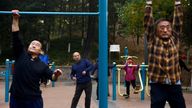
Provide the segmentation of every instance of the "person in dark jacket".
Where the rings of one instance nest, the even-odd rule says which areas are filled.
[[[94,66],[91,74],[94,75],[95,73],[95,77],[94,78],[97,83],[96,94],[97,98],[96,96],[96,100],[99,100],[99,91],[98,93],[99,89],[99,71],[98,66],[99,68],[98,64],[99,66],[99,61],[97,58],[95,65]],[[115,66],[113,64],[109,64],[108,67],[108,78],[110,75],[110,69],[111,69]],[[109,86],[108,89],[108,96],[110,96],[109,91]]]
[[[45,54],[43,50],[42,50],[39,55],[39,59],[47,65],[49,66],[50,63],[48,54]],[[45,78],[47,77],[43,77],[41,80],[41,83],[45,85],[45,87],[51,83],[52,82],[48,79]]]
[[[10,90],[10,108],[43,108],[43,100],[41,95],[40,84],[40,78],[45,77],[52,80],[57,80],[58,76],[62,74],[62,72],[60,69],[56,69],[53,73],[46,64],[41,61],[38,56],[39,56],[42,46],[40,42],[36,40],[32,41],[29,46],[26,52],[24,45],[22,41],[19,36],[19,19],[20,15],[18,10],[12,10],[13,14],[12,31],[12,43],[13,53],[15,61],[14,69],[13,78]]]
[[[74,96],[72,100],[71,107],[72,108],[76,108],[77,105],[80,97],[83,91],[85,91],[85,108],[90,108],[91,98],[92,88],[92,84],[91,80],[90,73],[93,67],[90,61],[86,59],[81,59],[81,56],[79,52],[74,52],[73,55],[73,59],[75,62],[72,66],[71,74],[71,78],[76,81],[76,88]]]

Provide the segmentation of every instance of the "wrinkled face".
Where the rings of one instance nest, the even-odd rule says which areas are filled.
[[[73,61],[74,59],[77,63],[81,58],[80,53],[78,52],[74,52],[73,55]]]
[[[171,25],[169,21],[163,21],[159,22],[159,24],[157,26],[157,35],[162,39],[169,39],[171,37],[172,33],[172,29]]]
[[[39,41],[35,40],[31,42],[28,48],[28,51],[29,53],[37,55],[40,54],[42,45],[41,44]]]

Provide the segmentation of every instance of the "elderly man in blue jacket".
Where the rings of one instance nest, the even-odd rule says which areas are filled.
[[[76,108],[77,105],[80,97],[83,91],[85,91],[85,96],[86,94],[85,101],[85,108],[90,108],[91,99],[92,87],[91,79],[90,75],[91,75],[90,73],[93,67],[93,66],[89,60],[85,59],[81,59],[81,56],[79,52],[74,52],[73,55],[73,60],[76,62],[72,65],[71,78],[76,81],[76,88],[74,96],[72,101],[71,108]]]

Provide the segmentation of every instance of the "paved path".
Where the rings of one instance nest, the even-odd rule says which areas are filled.
[[[61,82],[57,82],[56,85],[57,86],[53,88],[48,86],[49,87],[42,87],[42,93],[44,101],[44,108],[70,108],[72,98],[73,98],[75,87],[74,83],[70,82],[64,82],[66,83]],[[144,101],[141,101],[140,99],[140,95],[138,94],[131,94],[131,95],[129,99],[124,99],[123,97],[117,96],[117,100],[112,102],[111,95],[108,99],[108,108],[150,108],[150,98],[148,97],[146,97]],[[8,103],[4,103],[4,83],[2,82],[0,82],[0,108],[8,108]],[[91,104],[91,108],[98,108],[98,101],[96,101],[96,97],[95,93],[96,89],[96,85],[97,84],[93,83],[93,91]],[[184,93],[184,95],[186,102],[187,108],[192,108],[192,93]],[[78,108],[84,108],[84,93],[83,93],[80,99],[78,106]],[[167,106],[166,104],[166,108],[169,108],[168,104]],[[111,84],[110,87],[108,88],[111,88]],[[110,94],[112,94],[111,92]]]

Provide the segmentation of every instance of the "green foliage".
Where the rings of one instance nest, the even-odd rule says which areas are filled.
[[[80,51],[81,53],[82,49],[82,48],[80,44],[81,44],[81,38],[79,37],[73,37],[72,40],[74,41],[71,41],[71,51],[69,54],[68,49],[68,42],[65,38],[61,38],[52,40],[50,45],[50,49],[48,53],[48,54],[50,57],[51,61],[53,61],[57,64],[70,64],[72,61],[72,53],[75,51]]]
[[[192,28],[192,22],[191,17],[192,19],[192,12],[191,14],[192,10],[192,5],[191,7],[192,3],[192,0],[187,0],[189,1],[183,1],[184,9],[183,7],[184,13],[184,21],[183,34],[183,38],[182,39],[186,46],[187,45],[189,48],[192,44],[191,40],[192,38],[192,30],[191,32]]]
[[[121,28],[126,35],[127,36],[133,35],[138,36],[138,35],[141,36],[141,35],[144,31],[143,30],[143,21],[144,15],[145,1],[141,0],[134,0],[130,1],[127,1],[122,8],[120,5],[118,8],[119,17],[123,26],[122,28]],[[153,5],[153,11],[154,19],[158,19],[163,17],[164,18],[169,18],[171,21],[171,19],[173,16],[173,6],[174,2],[171,0],[163,0],[163,2],[160,0],[154,0]]]
[[[143,1],[130,1],[129,3],[129,1],[125,3],[123,7],[122,8],[119,4],[118,11],[120,20],[122,24],[121,30],[119,30],[123,32],[127,35],[126,36],[134,35],[138,35],[138,34],[140,35],[143,31],[143,14],[144,12],[143,8],[144,6]]]
[[[173,16],[174,5],[174,1],[172,0],[162,0],[164,1],[160,0],[155,0],[153,3],[153,11],[154,19],[156,20],[160,18],[166,18],[172,20]]]

